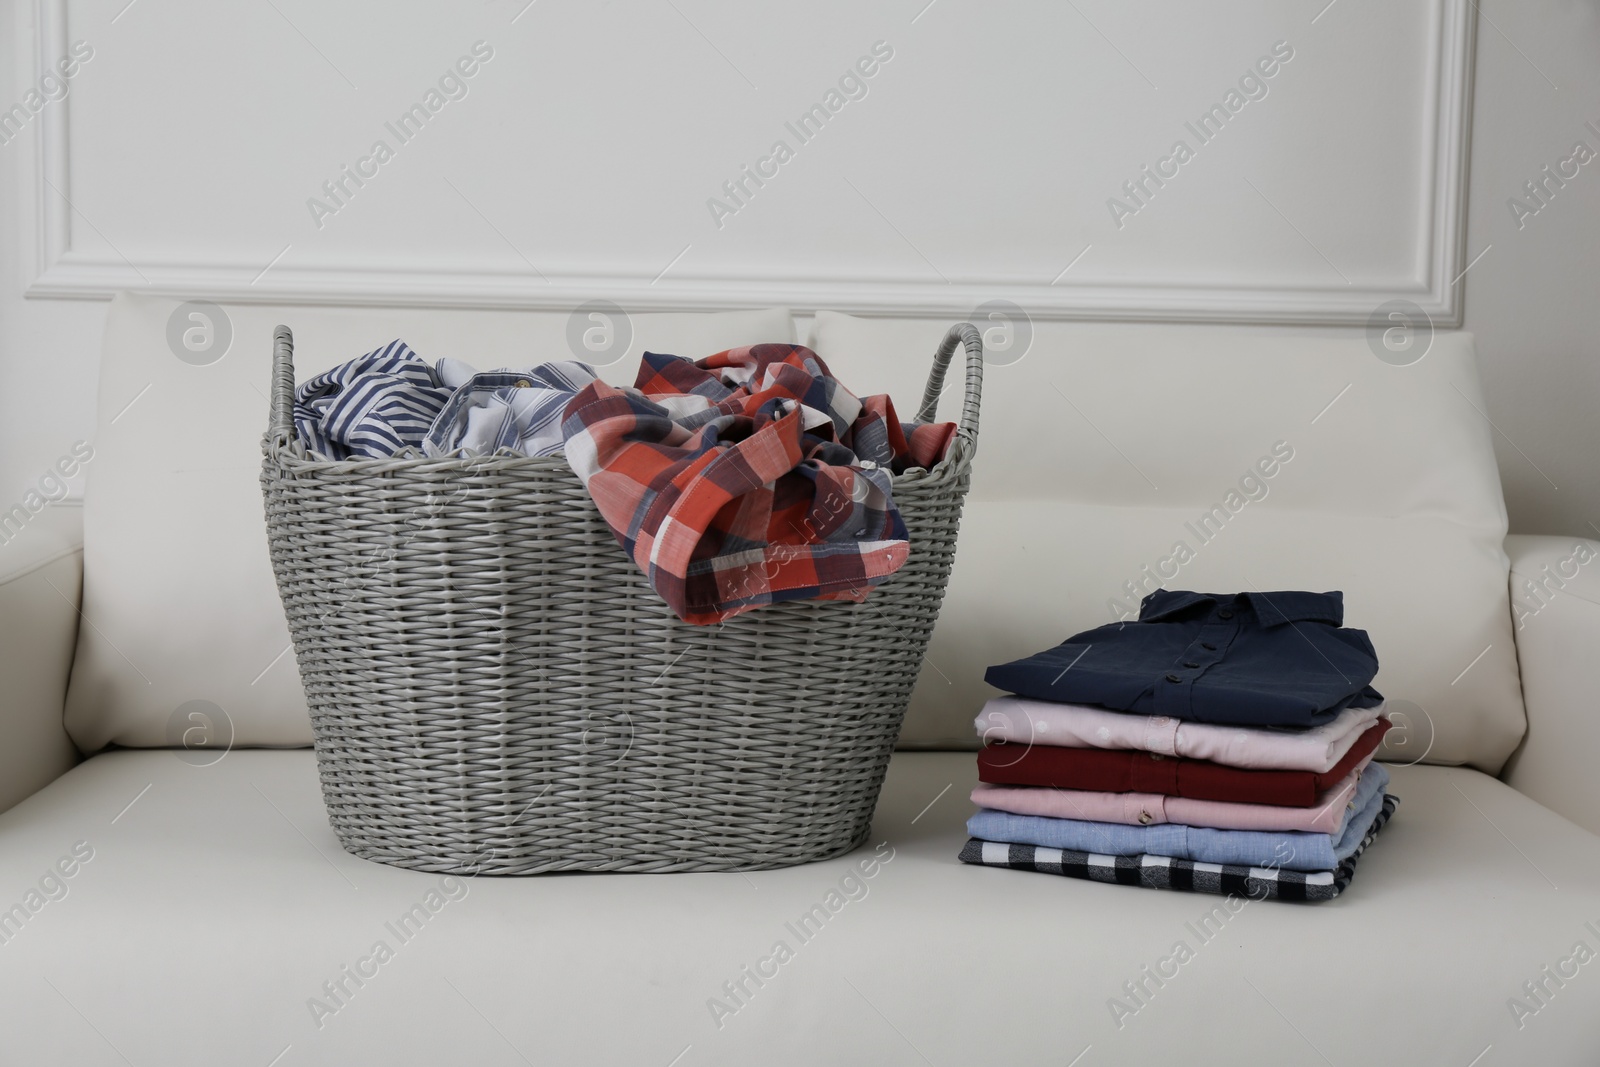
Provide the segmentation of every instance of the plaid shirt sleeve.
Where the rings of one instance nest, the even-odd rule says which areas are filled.
[[[568,404],[563,423],[566,455],[624,548],[680,619],[710,625],[773,602],[811,598],[860,600],[905,562],[909,551],[904,524],[892,500],[891,469],[918,463],[885,397],[859,401],[832,378],[818,356],[799,345],[766,344],[720,353],[699,362],[646,353],[635,390],[621,391],[595,381]],[[871,439],[877,458],[863,459],[846,442]],[[683,396],[703,397],[704,406],[677,402]]]

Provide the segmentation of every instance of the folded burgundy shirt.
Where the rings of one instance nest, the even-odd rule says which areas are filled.
[[[1392,724],[1384,717],[1367,729],[1334,767],[1325,772],[1257,770],[1233,768],[1205,760],[1169,757],[1156,753],[1000,743],[983,748],[978,757],[980,781],[992,784],[1028,785],[1103,792],[1142,792],[1204,800],[1298,807],[1312,807],[1322,792],[1341,781],[1371,756]]]

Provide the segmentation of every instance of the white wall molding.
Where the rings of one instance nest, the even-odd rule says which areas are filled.
[[[1365,323],[1376,306],[1395,297],[1412,300],[1441,326],[1460,325],[1460,272],[1467,262],[1464,228],[1475,28],[1472,0],[1432,0],[1433,39],[1421,109],[1433,142],[1416,146],[1426,178],[1415,252],[1406,274],[1397,263],[1394,277],[1343,285],[1286,277],[1281,285],[1213,284],[1146,278],[1109,282],[1070,276],[1058,280],[952,276],[948,283],[921,277],[799,277],[758,265],[747,271],[700,274],[658,263],[603,273],[573,271],[541,262],[538,274],[467,266],[451,269],[399,259],[384,268],[326,265],[307,269],[274,262],[167,262],[128,246],[110,255],[75,249],[68,133],[72,96],[44,109],[37,122],[37,271],[25,293],[34,298],[105,299],[123,289],[232,301],[300,303],[568,309],[587,300],[608,299],[634,310],[705,310],[784,305],[798,309],[827,308],[873,315],[963,315],[987,299],[1009,299],[1040,319],[1105,319],[1332,324]],[[67,47],[67,0],[36,0],[36,62],[47,65]]]
[[[1432,209],[1426,273],[1422,279],[1428,293],[1428,301],[1417,301],[1439,326],[1460,327],[1463,314],[1461,275],[1468,263],[1465,245],[1477,21],[1477,0],[1449,0],[1436,9],[1439,26],[1438,74],[1432,81],[1435,140],[1432,150]]]

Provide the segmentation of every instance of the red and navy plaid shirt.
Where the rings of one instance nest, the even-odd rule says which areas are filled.
[[[858,399],[842,386],[814,352],[794,344],[761,344],[719,353],[698,361],[646,352],[633,390],[620,390],[597,381],[574,396],[563,417],[566,456],[618,539],[676,615],[691,624],[713,624],[767,604],[800,598],[864,600],[871,588],[898,569],[908,557],[907,532],[892,499],[892,474],[937,463],[955,434],[955,424],[901,424],[887,396]]]

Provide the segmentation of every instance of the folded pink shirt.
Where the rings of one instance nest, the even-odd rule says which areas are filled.
[[[1243,769],[1303,770],[1321,773],[1331,770],[1384,711],[1383,703],[1371,708],[1347,708],[1325,725],[1302,730],[1279,730],[1195,722],[1164,716],[1149,716],[1084,705],[1041,701],[1009,696],[991,699],[974,722],[979,734],[988,743],[997,741],[1065,747],[1134,750],[1202,760]]]
[[[971,794],[972,801],[981,807],[1024,815],[1135,825],[1166,823],[1234,830],[1281,831],[1340,834],[1361,775],[1359,769],[1318,796],[1317,804],[1307,808],[1211,801],[1155,794],[1098,792],[1056,789],[1048,787],[979,784]]]

